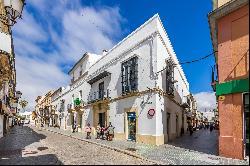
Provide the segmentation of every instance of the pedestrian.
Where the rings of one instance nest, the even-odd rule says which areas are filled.
[[[181,131],[181,135],[185,134],[184,133],[184,128],[182,126]]]
[[[193,127],[191,123],[189,123],[189,125],[190,137],[193,133]]]
[[[101,127],[101,139],[104,140],[104,137],[105,129],[102,125]]]
[[[73,132],[74,133],[76,129],[76,122],[75,120],[72,126]]]
[[[87,139],[91,139],[91,128],[89,122],[85,128],[85,131],[87,135],[86,138]]]
[[[210,124],[210,132],[212,132],[214,127],[213,124]]]
[[[104,130],[105,139],[108,140],[109,132],[109,126],[107,126]]]
[[[97,138],[96,136],[96,139],[100,139],[101,131],[101,127],[99,122],[96,129]]]
[[[21,120],[21,125],[23,129],[24,121],[25,120]]]
[[[116,128],[112,126],[111,121],[109,125],[109,126],[107,130],[108,130],[107,135],[107,139],[108,141],[112,141],[114,136],[114,128]]]

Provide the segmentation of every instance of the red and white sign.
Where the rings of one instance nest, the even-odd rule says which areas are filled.
[[[155,110],[153,109],[149,109],[148,114],[150,116],[154,116],[155,112]]]

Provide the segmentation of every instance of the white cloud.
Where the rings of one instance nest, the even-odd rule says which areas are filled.
[[[43,95],[50,90],[55,89],[61,86],[66,86],[69,82],[69,78],[66,69],[79,59],[86,52],[100,53],[104,49],[109,49],[116,43],[115,39],[119,38],[122,32],[121,24],[124,20],[120,14],[118,7],[110,7],[104,6],[97,9],[93,7],[82,6],[79,0],[70,1],[68,0],[55,0],[51,1],[37,0],[27,0],[22,20],[18,20],[18,22],[13,29],[16,58],[17,82],[17,90],[22,91],[24,99],[27,99],[29,103],[28,109],[30,110],[34,109],[35,100],[38,95]]]
[[[214,92],[199,92],[201,93],[194,94],[194,98],[196,99],[197,103],[197,107],[198,111],[204,112],[206,109],[206,111],[210,110],[214,110],[212,109],[216,108],[216,97]]]
[[[22,18],[24,19],[18,20],[18,21],[16,25],[15,25],[13,29],[15,37],[21,37],[23,41],[28,40],[32,41],[33,42],[39,42],[46,41],[48,38],[45,31],[44,30],[41,26],[35,19],[33,15],[25,10],[23,12]]]

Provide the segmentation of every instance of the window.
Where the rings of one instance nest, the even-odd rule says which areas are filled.
[[[170,60],[167,61],[166,72],[166,92],[171,95],[174,95],[174,66],[172,61]]]
[[[80,67],[80,72],[79,76],[83,75],[82,74],[82,64]]]
[[[72,96],[72,103],[74,103],[74,93]]]
[[[82,89],[81,91],[80,89],[79,94],[80,99],[82,99]]]
[[[124,93],[133,91],[137,90],[138,86],[138,57],[135,57],[123,63],[122,64],[121,68],[122,76],[122,92],[124,95]]]
[[[102,83],[99,83],[99,99],[103,99],[104,95],[104,82],[100,82]]]

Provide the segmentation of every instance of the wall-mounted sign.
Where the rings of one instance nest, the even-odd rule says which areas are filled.
[[[150,116],[154,116],[155,112],[155,110],[153,109],[149,109],[148,114]]]
[[[220,101],[224,101],[225,100],[225,96],[219,96],[218,99]]]

